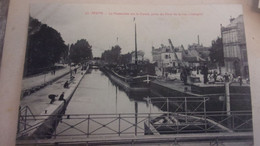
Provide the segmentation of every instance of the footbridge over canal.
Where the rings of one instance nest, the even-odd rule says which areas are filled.
[[[191,119],[181,121],[180,119],[176,121],[172,118],[174,114],[176,119],[186,114],[184,113],[171,113],[157,114],[153,113],[145,114],[121,114],[87,115],[52,115],[59,121],[59,125],[63,128],[57,128],[51,133],[43,133],[40,135],[31,139],[26,139],[18,138],[17,145],[35,145],[33,144],[42,145],[80,145],[78,144],[87,145],[100,145],[104,144],[108,145],[125,144],[158,144],[167,144],[184,145],[188,143],[203,143],[206,145],[219,145],[225,143],[234,143],[238,145],[247,143],[248,145],[252,144],[252,136],[253,138],[251,123],[251,118],[245,119],[245,117],[250,117],[252,114],[245,112],[232,112],[230,116],[224,118],[220,121],[216,122],[210,122],[210,120],[224,114],[222,113],[207,113],[206,117],[201,113],[187,113],[196,118],[191,121]],[[157,121],[157,127],[152,121],[159,117],[163,117],[165,119],[170,119],[166,122],[162,121]],[[33,125],[21,133],[25,133],[36,127]],[[163,131],[164,135],[159,132],[162,127],[167,127],[167,130]],[[222,125],[228,122],[231,122],[230,127],[228,128]],[[164,134],[168,132],[170,133],[174,132],[176,134]],[[37,116],[36,115],[35,119],[42,118]],[[158,126],[159,122],[161,126]]]
[[[220,111],[206,111],[206,107],[207,97],[202,98],[194,97],[186,97],[182,98],[174,97],[155,97],[145,99],[150,106],[152,102],[162,109],[162,110],[166,108],[168,110],[157,113],[138,113],[138,108],[136,108],[135,113],[100,114],[76,114],[54,115],[49,115],[50,117],[46,121],[44,116],[38,115],[31,115],[23,116],[22,119],[26,119],[27,123],[22,123],[24,124],[18,134],[17,145],[31,145],[35,144],[40,145],[105,145],[124,145],[128,144],[131,145],[164,144],[183,145],[199,143],[202,145],[218,145],[231,143],[237,145],[253,145],[252,120],[252,115],[251,111],[234,111],[230,112]],[[169,109],[171,105],[178,103],[178,107],[172,113]],[[30,133],[36,129],[43,129],[41,131]],[[35,125],[30,125],[31,121],[38,121],[33,124]]]

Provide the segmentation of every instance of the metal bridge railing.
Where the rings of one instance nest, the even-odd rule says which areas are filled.
[[[28,123],[33,120],[34,120],[35,122],[36,118],[29,107],[30,106],[25,106],[23,107],[19,107],[19,114],[18,118],[19,116],[18,123],[17,132],[19,132],[24,129],[28,129],[26,128],[31,125],[28,125]]]
[[[145,98],[145,99],[149,105],[149,106],[154,105],[156,105],[160,110],[168,112],[202,112],[206,113],[207,109],[206,108],[206,104],[209,99],[209,97],[190,97],[184,96],[186,97],[154,97],[148,98],[150,97]]]
[[[84,137],[82,138],[101,136],[115,136],[130,135],[134,136],[145,135],[153,135],[187,133],[200,133],[229,132],[252,132],[252,115],[251,111],[237,111],[228,113],[224,112],[207,112],[206,114],[202,112],[198,112],[158,113],[140,113],[118,114],[82,114],[60,115],[51,115],[46,121],[44,116],[26,116],[26,125],[25,129],[19,131],[18,135],[18,139],[25,138],[31,132],[35,130],[34,134],[37,133],[37,138],[53,138],[76,137]],[[35,129],[41,129],[40,132]],[[29,124],[33,122],[33,126]]]

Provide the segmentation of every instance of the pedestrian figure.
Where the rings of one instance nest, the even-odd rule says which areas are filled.
[[[229,80],[232,81],[233,81],[234,77],[232,73],[230,73],[229,76]]]
[[[184,74],[184,78],[183,79],[184,81],[184,85],[187,85],[187,74]]]
[[[240,85],[241,87],[243,82],[242,80],[242,77],[240,76],[238,76],[239,81]]]
[[[227,73],[226,72],[224,76],[225,82],[229,82],[229,77]]]
[[[208,68],[206,64],[205,64],[202,70],[204,80],[204,84],[206,84],[208,81]]]
[[[182,71],[180,77],[181,75],[181,78],[184,83],[184,85],[187,85],[187,77],[188,75],[186,67],[184,67]]]
[[[74,69],[75,75],[77,71],[77,68]]]
[[[61,96],[60,94],[59,100],[64,100],[64,92],[62,92]]]
[[[180,74],[180,77],[181,81],[184,81],[184,76],[182,71]]]
[[[196,70],[197,70],[197,74],[199,74],[199,67],[197,65]]]
[[[68,81],[66,81],[63,87],[65,88],[69,88],[69,84]]]
[[[66,104],[66,100],[64,98],[64,93],[63,91],[59,98],[59,101],[64,101],[64,104]]]
[[[213,74],[214,82],[218,81],[217,80],[217,74],[215,70]]]
[[[220,82],[223,82],[224,80],[221,74],[220,73],[217,75],[217,79],[216,80]]]
[[[59,95],[51,94],[47,96],[49,97],[47,98],[51,99],[50,104],[51,104],[55,101],[55,97],[57,97]]]

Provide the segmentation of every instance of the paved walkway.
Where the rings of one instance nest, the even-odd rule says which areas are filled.
[[[48,129],[53,126],[55,120],[53,120],[51,115],[57,114],[61,114],[64,109],[64,103],[69,102],[83,77],[86,71],[79,71],[75,74],[73,74],[74,78],[75,79],[71,80],[70,74],[67,75],[54,82],[41,90],[23,98],[21,101],[20,105],[22,109],[25,107],[29,107],[30,110],[26,109],[25,111],[23,110],[20,111],[20,115],[24,115],[26,117],[19,120],[19,130],[18,137],[22,138],[25,137],[33,137],[39,135],[39,134],[49,132]],[[50,100],[48,97],[49,94],[54,94],[58,96],[55,101],[51,104],[50,105]],[[37,119],[29,119],[25,118],[29,115],[41,115],[41,118]],[[66,81],[70,81],[69,88],[64,88],[63,86]],[[60,95],[64,92],[64,100],[60,101],[58,100]],[[32,113],[29,112],[31,111]]]
[[[56,71],[55,75],[50,72],[48,72],[48,73],[35,76],[26,78],[23,79],[22,85],[22,89],[23,91],[26,90],[42,85],[63,75],[64,75],[70,71],[69,65],[64,68]]]
[[[60,94],[63,92],[65,92],[65,97],[66,95],[66,91],[69,90],[70,90],[70,88],[74,88],[74,81],[76,80],[82,76],[81,71],[78,71],[77,74],[73,74],[73,75],[75,78],[73,82],[70,85],[70,87],[69,89],[63,88],[64,83],[70,79],[70,74],[66,75],[63,77],[42,89],[25,97],[20,101],[20,105],[22,108],[26,106],[28,106],[31,110],[34,115],[38,115],[42,113],[50,104],[50,100],[48,97],[49,94],[54,94],[59,96],[55,98],[58,99]],[[66,72],[68,70],[63,70],[59,73],[61,74]],[[36,81],[34,84],[39,83],[41,83]],[[51,78],[53,77],[49,77],[49,80],[53,79]],[[54,75],[57,77],[58,75],[59,74]],[[52,104],[55,105],[55,102]],[[32,86],[31,83],[30,86]]]

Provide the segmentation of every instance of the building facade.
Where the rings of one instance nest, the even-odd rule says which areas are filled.
[[[140,50],[138,50],[137,53],[137,63],[139,64],[144,61],[144,52]],[[135,52],[133,51],[131,54],[132,58],[131,56],[131,63],[134,64],[135,64],[135,60],[136,60],[135,56]]]
[[[248,66],[247,52],[245,36],[244,24],[243,19],[243,15],[240,15],[236,18],[232,18],[230,19],[230,23],[229,25],[225,27],[221,26],[221,32],[223,44],[224,58],[225,68],[226,72],[232,73],[236,76],[242,76],[246,79],[249,75]]]
[[[189,66],[193,67],[198,66],[204,65],[204,64],[209,62],[210,60],[209,53],[210,55],[210,48],[208,47],[206,47],[201,44],[195,44],[197,43],[190,45],[188,45],[188,47],[187,52],[185,56],[185,61],[188,62]]]
[[[157,48],[152,47],[152,52],[153,62],[155,62],[157,63],[157,67],[161,70],[168,68],[177,69],[183,66],[190,67],[194,67],[202,65],[205,63],[210,61],[209,56],[210,50],[209,52],[209,47],[204,47],[203,45],[199,44],[188,45],[188,49],[184,49],[184,47],[182,45],[178,47],[174,47],[174,49],[173,49],[169,46],[161,45],[161,47]]]
[[[175,48],[173,49],[175,49],[175,53],[174,53],[170,46],[161,45],[161,47],[155,49],[153,46],[152,51],[153,62],[155,62],[157,63],[157,67],[161,69],[163,68],[174,67],[178,67],[179,65],[178,61],[182,61],[182,53],[183,51],[179,48],[181,47]],[[175,54],[176,52],[177,57],[177,59],[175,55]]]

